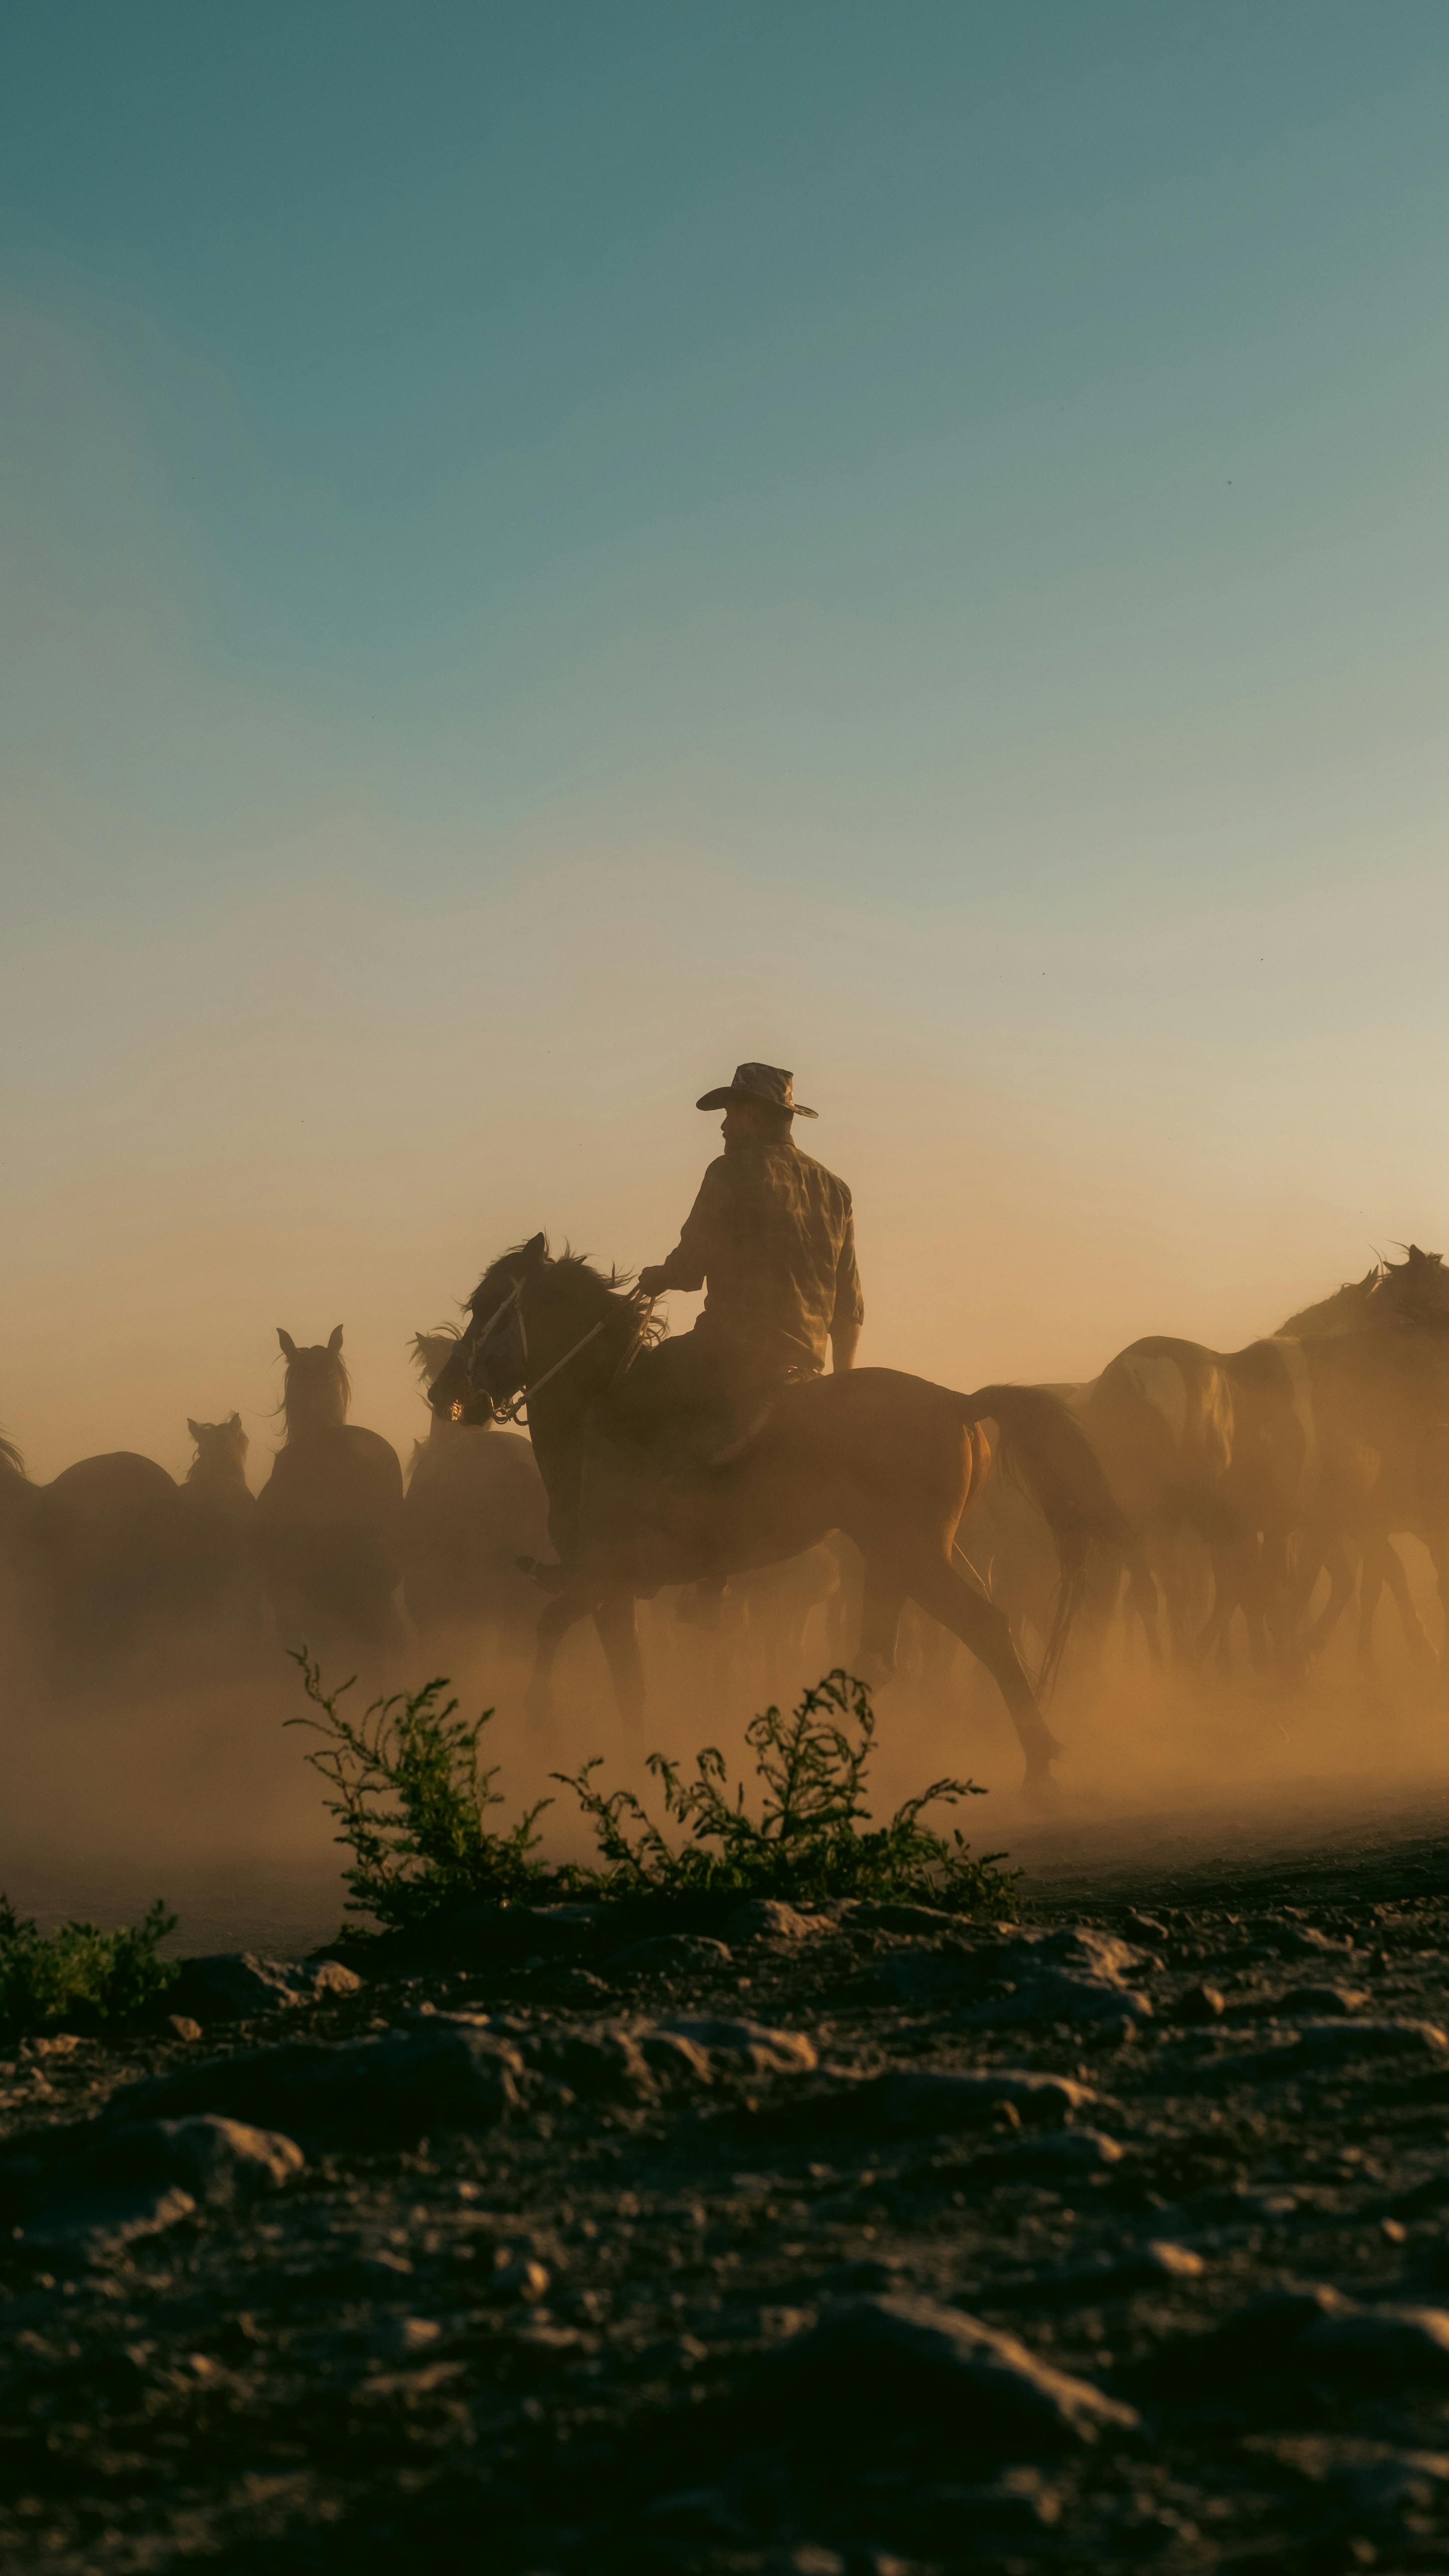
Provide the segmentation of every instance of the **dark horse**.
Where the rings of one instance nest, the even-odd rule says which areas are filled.
[[[184,1600],[184,1548],[180,1498],[173,1478],[152,1460],[130,1452],[106,1453],[75,1462],[46,1486],[31,1485],[15,1446],[0,1438],[0,1544],[18,1628],[41,1670],[57,1683],[82,1682],[155,1644]]]
[[[402,1574],[403,1483],[398,1455],[381,1435],[346,1422],[351,1386],[341,1355],[342,1327],[338,1326],[325,1346],[298,1347],[280,1327],[278,1338],[287,1363],[283,1401],[287,1436],[256,1503],[260,1558],[280,1642],[289,1648],[376,1658],[401,1643],[402,1627],[392,1598]]]
[[[981,1420],[995,1417],[1006,1464],[1024,1477],[1056,1534],[1065,1574],[1052,1653],[1059,1655],[1076,1596],[1075,1577],[1094,1539],[1131,1558],[1136,1548],[1085,1437],[1060,1401],[1037,1390],[994,1385],[963,1396],[897,1371],[869,1368],[791,1386],[735,1455],[715,1466],[661,1473],[639,1301],[574,1255],[551,1259],[542,1233],[492,1264],[469,1303],[473,1321],[429,1393],[435,1411],[478,1417],[525,1391],[532,1437],[550,1500],[550,1531],[562,1562],[562,1587],[541,1613],[532,1705],[541,1712],[559,1640],[578,1618],[593,1615],[625,1717],[641,1712],[644,1697],[634,1600],[663,1586],[780,1563],[839,1529],[856,1542],[865,1561],[861,1677],[880,1680],[892,1672],[901,1611],[909,1598],[962,1640],[996,1678],[1024,1749],[1028,1785],[1044,1785],[1057,1752],[1002,1615],[952,1562],[955,1527],[988,1462]]]

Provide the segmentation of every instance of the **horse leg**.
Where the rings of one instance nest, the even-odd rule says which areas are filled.
[[[1330,1589],[1328,1601],[1303,1640],[1304,1655],[1310,1657],[1320,1652],[1352,1597],[1354,1585],[1354,1570],[1345,1540],[1335,1532],[1323,1544],[1323,1562],[1329,1575]]]
[[[859,1645],[854,1661],[855,1675],[871,1689],[880,1689],[896,1676],[900,1625],[906,1598],[906,1586],[876,1558],[866,1559]]]
[[[1356,1652],[1358,1663],[1366,1674],[1376,1670],[1373,1642],[1374,1621],[1386,1578],[1386,1567],[1383,1549],[1377,1541],[1365,1543],[1361,1561],[1359,1580],[1359,1620]],[[1412,1613],[1421,1636],[1428,1643],[1416,1614]]]
[[[1406,1642],[1413,1660],[1428,1667],[1437,1665],[1439,1657],[1414,1603],[1403,1563],[1391,1540],[1385,1540],[1380,1551],[1375,1550],[1373,1573],[1375,1579],[1373,1598],[1376,1603],[1378,1583],[1386,1583],[1398,1611]],[[1373,1608],[1367,1607],[1362,1614],[1360,1652],[1365,1652],[1362,1630],[1371,1622]],[[1370,1578],[1369,1555],[1366,1550],[1362,1580],[1366,1593]],[[1371,1648],[1366,1659],[1371,1661]]]
[[[588,1597],[582,1597],[566,1583],[563,1589],[546,1603],[537,1623],[535,1653],[526,1696],[527,1715],[532,1721],[545,1722],[552,1713],[552,1676],[563,1635],[595,1606]]]
[[[643,1718],[646,1698],[644,1675],[637,1630],[635,1596],[630,1592],[611,1590],[593,1609],[594,1622],[606,1658],[621,1718],[631,1724]]]
[[[995,1678],[1018,1735],[1025,1762],[1026,1792],[1040,1794],[1051,1787],[1053,1761],[1063,1750],[1047,1726],[1015,1648],[1006,1615],[980,1593],[947,1561],[926,1561],[910,1570],[907,1589],[922,1609],[955,1635]]]

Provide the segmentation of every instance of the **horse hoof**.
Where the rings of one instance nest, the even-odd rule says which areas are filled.
[[[1061,1785],[1052,1769],[1050,1760],[1028,1765],[1022,1786],[1022,1799],[1025,1806],[1035,1813],[1050,1813],[1060,1806],[1062,1798]]]

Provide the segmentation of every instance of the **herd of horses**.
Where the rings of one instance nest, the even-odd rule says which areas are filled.
[[[241,1419],[189,1424],[196,1458],[184,1483],[132,1452],[86,1459],[39,1486],[0,1440],[0,1653],[53,1684],[91,1677],[166,1640],[233,1653],[291,1647],[390,1678],[416,1645],[433,1670],[455,1648],[535,1652],[531,1706],[544,1708],[554,1656],[574,1621],[593,1619],[624,1714],[644,1705],[636,1603],[663,1593],[687,1617],[744,1618],[752,1598],[797,1633],[818,1610],[827,1623],[822,1649],[878,1684],[897,1668],[903,1622],[919,1656],[957,1639],[995,1678],[1021,1741],[1029,1783],[1045,1781],[1057,1749],[1042,1708],[1064,1656],[1097,1657],[1114,1619],[1152,1661],[1228,1665],[1240,1630],[1252,1664],[1295,1684],[1356,1602],[1359,1654],[1372,1657],[1375,1610],[1388,1589],[1413,1658],[1436,1663],[1397,1543],[1411,1537],[1428,1550],[1444,1602],[1449,1574],[1449,1271],[1416,1245],[1235,1353],[1159,1335],[1137,1340],[1083,1386],[988,1386],[969,1396],[875,1367],[791,1387],[727,1454],[660,1463],[649,1386],[656,1330],[636,1290],[538,1236],[500,1257],[479,1282],[464,1327],[415,1335],[411,1347],[431,1417],[406,1474],[387,1440],[352,1423],[341,1329],[311,1348],[282,1333],[285,1436],[255,1497]],[[527,1405],[528,1438],[506,1427]]]

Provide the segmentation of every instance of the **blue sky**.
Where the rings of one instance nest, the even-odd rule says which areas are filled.
[[[0,518],[7,1140],[21,1220],[0,1274],[11,1365],[0,1408],[50,1465],[88,1422],[169,1458],[184,1412],[262,1399],[272,1323],[308,1337],[355,1317],[386,1428],[411,1422],[399,1348],[502,1242],[542,1221],[623,1260],[657,1258],[673,1235],[712,1133],[687,1104],[740,1055],[776,1055],[832,1110],[813,1140],[857,1187],[877,1355],[953,1377],[1084,1374],[1142,1329],[1242,1338],[1394,1236],[1446,1239],[1443,1009],[1449,17],[1435,5],[1149,5],[645,7],[70,5],[11,11],[0,92]],[[58,1364],[99,1307],[113,1336],[57,1412]]]

